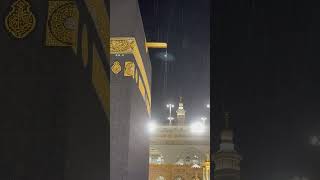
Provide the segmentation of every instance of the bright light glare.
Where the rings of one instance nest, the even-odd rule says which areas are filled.
[[[196,123],[191,124],[191,132],[194,133],[203,133],[205,131],[205,127],[203,123],[199,122],[194,122]]]
[[[162,61],[167,62],[171,62],[175,60],[175,59],[174,55],[167,52],[162,52],[155,54],[155,58]]]
[[[157,124],[153,121],[152,121],[148,123],[148,129],[149,133],[151,133],[155,132],[156,128],[157,128]]]
[[[210,104],[207,104],[206,107],[209,108],[210,108]]]
[[[172,107],[170,108],[174,108],[174,105],[172,104],[167,104],[166,107],[168,108]]]

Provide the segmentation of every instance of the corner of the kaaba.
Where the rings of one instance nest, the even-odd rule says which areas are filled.
[[[0,64],[1,98],[1,135],[0,142],[2,147],[0,151],[0,179],[7,180],[17,179],[50,180],[68,180],[109,179],[109,93],[110,89],[109,82],[109,42],[108,34],[109,25],[107,21],[101,24],[93,14],[87,3],[94,3],[94,1],[63,1],[14,0],[0,2],[0,34],[1,40],[0,45],[2,56]],[[105,4],[99,7],[95,6],[97,12],[101,11],[105,19],[109,19],[108,8]],[[15,18],[22,18],[24,29],[15,25]],[[26,11],[22,11],[17,4],[25,7]],[[100,34],[103,29],[105,34]]]
[[[151,62],[146,47],[146,41],[142,19],[140,14],[139,5],[137,0],[110,0],[110,6],[111,10],[110,14],[111,30],[110,28],[111,42],[111,94],[111,154],[111,179],[115,180],[132,179],[148,179],[148,165],[149,141],[146,129],[146,122],[149,120],[151,111]]]

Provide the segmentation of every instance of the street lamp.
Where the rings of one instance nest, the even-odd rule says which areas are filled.
[[[168,117],[170,127],[172,124],[172,120],[174,120],[174,118],[172,117]]]
[[[201,117],[201,119],[203,122],[204,125],[206,123],[204,122],[208,119],[205,117]]]
[[[169,117],[168,118],[170,127],[172,124],[172,120],[174,119],[171,114],[172,110],[173,107],[174,109],[174,105],[172,104],[167,104],[167,108],[169,108]]]

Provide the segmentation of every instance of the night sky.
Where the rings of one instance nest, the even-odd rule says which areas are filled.
[[[235,129],[237,145],[243,158],[241,166],[241,175],[243,180],[289,180],[291,176],[305,176],[312,180],[318,180],[320,176],[320,147],[315,147],[309,144],[309,137],[313,135],[320,136],[320,74],[319,70],[320,48],[320,12],[315,4],[302,1],[282,0],[262,0],[258,1],[250,0],[233,1],[229,0],[214,0],[213,5],[213,13],[211,33],[213,50],[211,56],[212,65],[211,70],[211,104],[213,115],[211,122],[211,131],[216,137],[223,124],[223,111],[231,112],[231,126]],[[168,73],[168,87],[164,89],[164,62],[154,57],[157,52],[151,52],[151,57],[153,69],[153,117],[162,118],[166,112],[164,107],[167,102],[181,95],[185,97],[187,110],[192,118],[205,113],[202,105],[208,102],[209,92],[210,71],[209,48],[209,0],[190,1],[174,0],[140,0],[140,6],[148,41],[168,41],[166,34],[169,31],[169,53],[174,54],[175,60],[170,62]],[[182,8],[184,12],[182,24],[181,15]]]
[[[168,53],[174,57],[174,59],[165,63],[164,58],[158,58],[158,53],[164,53],[165,50],[151,50],[150,53],[152,64],[152,71],[153,75],[152,84],[152,118],[159,121],[166,122],[168,115],[167,103],[174,103],[177,107],[179,100],[179,96],[183,96],[188,122],[197,120],[202,116],[208,116],[209,112],[204,106],[210,102],[210,11],[209,0],[199,0],[197,4],[194,4],[193,1],[179,0],[139,0],[140,4],[140,8],[145,28],[145,32],[147,37],[147,41],[159,41],[168,43]],[[167,71],[165,70],[167,65]]]
[[[309,135],[320,135],[320,106],[320,74],[319,70],[320,44],[320,25],[319,21],[320,11],[315,6],[304,1],[268,0],[253,1],[245,0],[238,1],[222,0],[215,0],[213,6],[214,24],[212,45],[214,49],[212,53],[213,65],[212,69],[213,77],[213,87],[212,92],[214,100],[214,129],[222,126],[223,111],[232,112],[232,125],[235,129],[240,150],[243,157],[241,168],[242,179],[249,180],[287,180],[291,176],[297,175],[309,177],[310,180],[316,180],[320,178],[320,148],[311,146],[309,142]]]

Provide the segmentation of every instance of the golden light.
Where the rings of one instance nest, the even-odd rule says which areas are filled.
[[[167,47],[167,43],[159,42],[146,42],[146,46],[147,48],[160,49],[166,49]]]

